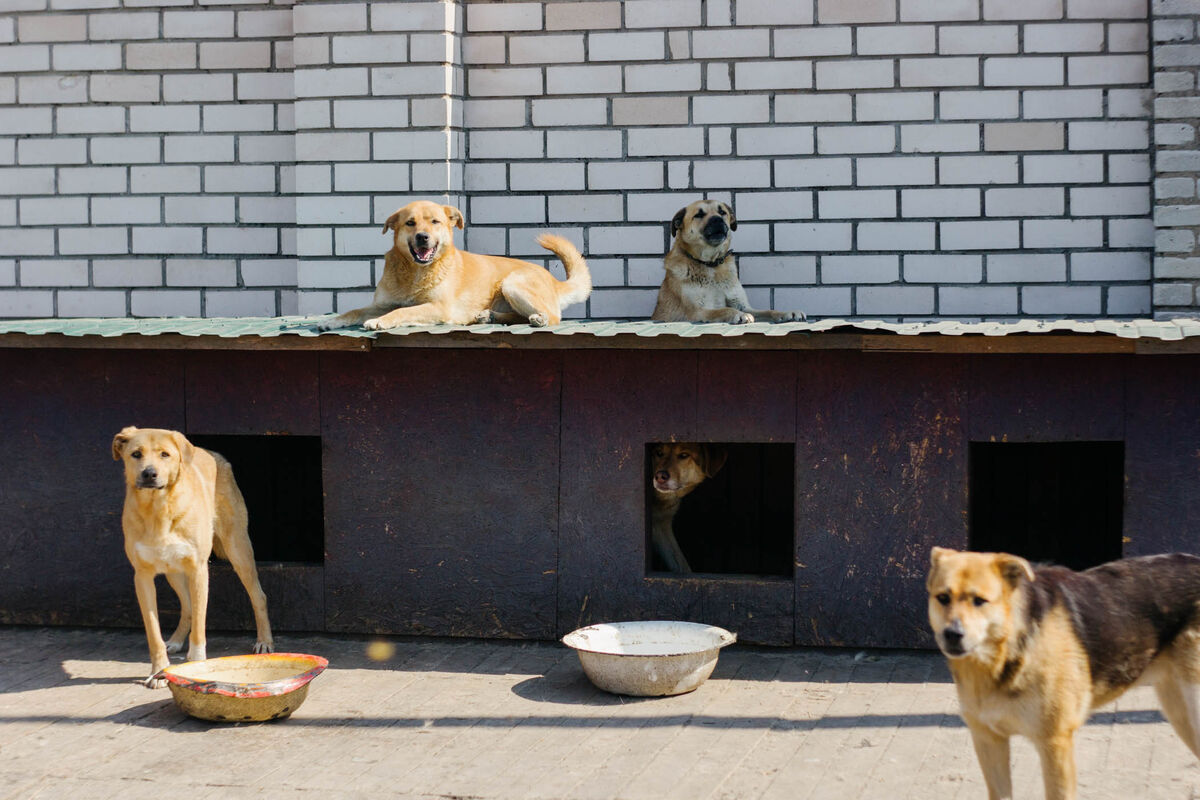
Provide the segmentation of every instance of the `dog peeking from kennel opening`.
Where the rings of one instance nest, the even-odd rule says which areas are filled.
[[[647,573],[791,576],[794,557],[794,444],[682,442],[654,442],[646,444],[645,498]]]

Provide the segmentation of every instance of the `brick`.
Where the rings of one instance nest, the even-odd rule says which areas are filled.
[[[416,66],[383,67],[371,69],[371,93],[375,95],[397,95],[402,96],[425,95],[446,95],[452,92],[451,76],[442,65],[420,65]]]
[[[851,23],[894,22],[897,17],[896,0],[817,0],[817,20],[820,24]]]
[[[242,103],[225,105],[207,105],[202,109],[203,127],[205,131],[221,132],[236,131],[272,131],[275,125],[275,106],[271,104],[259,104]]]
[[[896,144],[896,132],[894,127],[889,125],[857,125],[853,126],[842,126],[818,127],[816,132],[817,152],[822,153],[879,153],[894,152]]]
[[[238,37],[253,37],[257,38],[278,37],[289,37],[293,34],[292,23],[293,12],[289,9],[279,9],[277,10],[252,10],[238,11],[236,17]]]
[[[167,75],[163,77],[163,102],[210,101],[234,101],[233,78],[231,74],[214,73],[212,74],[186,75]]]
[[[1156,154],[1156,169],[1159,173],[1180,172],[1192,172],[1200,170],[1200,151],[1192,150],[1159,150]]]
[[[890,283],[899,279],[899,256],[893,255],[825,255],[821,261],[821,283],[836,284]]]
[[[907,22],[973,21],[979,19],[979,0],[900,0],[900,21]],[[948,28],[943,28],[943,35]]]
[[[545,30],[590,30],[613,29],[621,27],[621,3],[610,0],[606,2],[592,2],[584,7],[575,2],[550,2],[545,5]]]
[[[775,161],[775,185],[779,187],[851,185],[851,160],[847,158],[805,158],[807,159],[779,160]]]
[[[817,192],[819,217],[823,219],[857,219],[888,218],[897,216],[896,192],[891,190],[827,190]]]
[[[775,0],[737,0],[735,7],[735,23],[740,26],[760,25],[765,26],[810,25],[813,21],[813,9],[810,3],[780,3]]]
[[[763,188],[771,186],[771,165],[769,161],[739,159],[735,160],[709,159],[695,162],[693,166],[693,182],[696,187],[714,189],[727,188]]]
[[[93,163],[132,164],[155,163],[160,161],[162,149],[159,139],[152,137],[122,136],[124,137],[95,137],[91,139],[91,154]]]
[[[978,124],[945,123],[943,124],[909,125],[900,125],[901,152],[962,152],[977,151],[979,147],[979,128]]]
[[[468,32],[491,31],[518,31],[542,29],[542,4],[534,2],[515,2],[499,4],[471,4],[466,9],[466,28]]]
[[[1067,67],[1068,83],[1072,85],[1091,85],[1110,86],[1116,84],[1143,84],[1149,82],[1149,66],[1147,56],[1138,55],[1076,56],[1067,58]]]
[[[773,226],[776,251],[821,252],[848,251],[852,249],[852,232],[853,226],[849,223],[778,223]]]
[[[469,133],[468,153],[470,158],[477,159],[540,158],[545,154],[544,135],[541,131],[478,131]]]
[[[1196,129],[1193,125],[1185,123],[1164,123],[1154,125],[1154,139],[1157,145],[1182,145],[1194,143],[1196,139]]]
[[[1024,50],[1028,53],[1043,52],[1060,53],[1083,52],[1097,52],[1103,49],[1105,38],[1104,25],[1097,23],[1083,24],[1077,23],[1065,24],[1032,24],[1024,26]]]
[[[802,310],[811,317],[836,317],[847,316],[852,313],[852,290],[848,288],[820,287],[810,288],[777,288],[774,293],[776,304],[783,308],[793,308]]]
[[[170,259],[166,259],[166,285],[184,287],[225,286],[237,286],[236,262],[232,260],[192,259]]]
[[[73,44],[69,45],[53,45],[52,50],[52,59],[53,69],[60,72],[78,72],[112,70],[119,70],[121,66],[121,46],[116,44]]]
[[[1149,286],[1115,286],[1106,288],[1105,297],[1105,315],[1121,315],[1135,317],[1145,317],[1150,313],[1152,305]]]
[[[130,293],[130,314],[135,317],[201,317],[201,295],[199,291],[172,290],[135,290]]]
[[[699,91],[701,84],[700,64],[655,64],[625,66],[625,91],[630,93],[639,92],[690,92]]]
[[[297,4],[293,9],[293,29],[296,34],[313,33],[324,33],[344,31],[362,31],[367,29],[367,4],[335,4],[329,5]]]
[[[1026,20],[1059,19],[1063,17],[1063,0],[983,0],[984,12],[983,17],[987,20]]]
[[[337,161],[366,160],[370,155],[370,139],[367,133],[297,133],[296,138],[296,148],[297,160],[306,161]],[[416,157],[425,157],[423,154]]]
[[[1024,91],[1023,113],[1026,119],[1059,118],[1098,117],[1103,116],[1103,94],[1101,90],[1080,89],[1052,90]]]
[[[1071,150],[1146,150],[1149,146],[1149,122],[1140,121],[1102,122],[1073,122],[1069,124],[1068,129]]]
[[[974,26],[942,26],[939,31],[939,52],[946,55],[975,54],[994,54],[1017,53],[1019,49],[1018,27],[1014,25],[1004,25],[991,24]]]
[[[900,85],[907,87],[974,86],[979,85],[979,59],[972,57],[948,57],[943,56],[934,58],[900,58]]]
[[[943,91],[939,93],[939,111],[941,120],[957,120],[970,119],[974,120],[1014,118],[1018,117],[1020,108],[1019,92],[1002,90],[985,90],[983,91]]]
[[[200,10],[202,11],[164,11],[162,16],[163,38],[172,39],[233,38],[234,32],[235,14],[231,11]]]
[[[197,47],[196,43],[180,42],[151,42],[149,43],[133,43],[126,45],[126,68],[132,70],[167,70],[194,69],[197,65]]]
[[[585,58],[584,53],[584,36],[577,34],[560,34],[560,35],[514,36],[508,39],[509,63],[516,64],[583,62]]]
[[[1101,287],[1081,286],[1062,287],[1023,287],[1021,291],[1022,312],[1026,314],[1047,314],[1059,316],[1075,314],[1088,315],[1099,315],[1101,311],[1100,303],[1101,295]]]
[[[1021,246],[1019,222],[1014,220],[992,221],[948,221],[939,223],[940,243],[941,250],[960,251],[987,251],[999,249],[1015,249]]]
[[[744,256],[738,259],[739,276],[743,285],[812,284],[816,282],[816,256],[773,256]]]
[[[48,107],[38,107],[19,108],[5,108],[0,116],[0,134],[48,134],[52,132],[52,109]]]
[[[621,221],[623,217],[623,203],[621,194],[559,194],[551,195],[548,199],[549,210],[548,219],[549,223],[562,222],[606,222]],[[593,263],[589,259],[589,267]]]
[[[237,203],[237,220],[243,223],[252,224],[259,223],[294,224],[296,219],[295,207],[296,199],[291,197],[240,197]]]
[[[1197,191],[1196,179],[1189,177],[1182,177],[1178,178],[1167,178],[1155,180],[1154,189],[1156,198],[1166,199],[1193,198],[1197,196]]]
[[[201,253],[203,249],[203,229],[198,227],[173,226],[169,227],[156,226],[152,227],[132,227],[132,253],[137,254],[158,254],[169,253],[173,255],[195,253]]]
[[[1076,281],[1149,281],[1152,276],[1150,254],[1146,252],[1075,252],[1070,255],[1070,279]],[[1200,272],[1195,276],[1200,278]]]
[[[984,123],[984,141],[986,150],[1003,152],[1049,150],[1062,150],[1064,146],[1064,127],[1062,122],[1014,122],[1010,123]]]
[[[165,201],[165,222],[170,223],[231,223],[236,220],[234,197],[207,194],[199,197],[167,197]]]
[[[1018,292],[1016,287],[946,287],[938,287],[938,310],[941,315],[977,315],[988,316],[1017,314],[1019,305]]]
[[[991,57],[983,59],[984,86],[1015,86],[1019,87],[1060,85],[1064,84],[1063,57],[1031,56],[1018,57]]]
[[[695,55],[704,58],[742,59],[767,58],[771,56],[770,41],[770,31],[766,29],[714,30],[697,30],[692,33],[692,43]]]
[[[525,104],[523,100],[509,100],[467,100],[464,104],[464,120],[468,129],[495,127],[506,128],[525,127]]]
[[[125,132],[125,108],[105,106],[89,106],[87,107],[59,107],[55,113],[57,125],[56,129],[59,134],[76,133],[104,133]],[[9,110],[5,115],[13,113]]]
[[[697,97],[693,99],[692,115],[694,124],[769,122],[769,112],[769,97],[765,95],[746,95],[744,96],[721,96]]]
[[[980,192],[976,189],[960,189],[939,188],[935,189],[905,189],[901,191],[901,199],[902,217],[932,217],[937,218],[975,216],[980,216]]]
[[[701,25],[701,0],[628,0],[625,4],[625,25],[631,28],[697,27]]]
[[[534,125],[541,127],[603,125],[607,123],[608,107],[607,99],[599,98],[570,98],[568,99],[536,99],[532,101],[532,120]],[[521,120],[513,127],[523,125],[524,113],[524,103],[520,102],[516,109],[521,115]]]
[[[101,227],[92,225],[86,228],[75,229],[59,227],[59,252],[64,255],[117,254],[125,254],[129,252],[129,233],[127,227]]]
[[[155,12],[132,12],[130,13],[97,13],[88,15],[88,38],[94,41],[128,40],[141,39],[156,39],[159,35],[159,15]]]
[[[294,75],[296,97],[341,97],[347,95],[364,95],[368,93],[368,71],[363,68],[333,68],[329,69],[297,69]]]
[[[881,158],[857,158],[857,186],[897,186],[931,184],[935,183],[935,159],[927,157],[896,156]]]
[[[241,135],[237,137],[239,162],[244,164],[292,162],[296,160],[295,149],[295,140],[292,135]],[[215,157],[207,160],[229,160],[220,153],[220,142],[214,149]],[[285,172],[290,167],[282,167]]]
[[[8,168],[0,168],[0,185],[5,186],[5,193],[9,195],[50,194],[55,193],[53,168],[37,168],[12,167]]]
[[[936,225],[931,222],[863,222],[857,226],[857,249],[868,251],[887,251],[891,252],[917,250],[931,250],[935,248]]]
[[[979,283],[982,279],[982,256],[959,254],[949,255],[908,253],[903,256],[903,277],[906,282],[935,283]]]
[[[407,131],[392,133],[375,133],[370,135],[374,145],[374,158],[384,160],[426,160],[443,161],[449,158],[457,158],[462,157],[456,139],[448,137],[446,131],[437,130],[433,131]],[[337,159],[345,161],[368,159],[364,153],[361,158],[343,156]],[[510,154],[514,157],[525,157],[522,150]],[[362,152],[356,141],[355,156]],[[541,133],[533,132],[535,137],[525,137],[532,141]],[[472,139],[484,133],[471,133]]]
[[[24,226],[73,224],[88,224],[88,200],[82,197],[52,197],[48,198],[34,197],[26,197],[19,200],[19,223]]]
[[[852,103],[850,94],[780,94],[775,96],[775,122],[829,122],[850,121],[852,117]]]
[[[588,188],[592,190],[633,189],[663,189],[663,174],[661,162],[604,162],[594,161],[588,164]]]
[[[935,303],[935,290],[931,287],[890,286],[886,287],[870,286],[856,288],[855,293],[856,313],[860,315],[868,314],[889,315],[927,315],[934,313]]]
[[[1023,156],[1024,176],[1024,183],[1080,183],[1099,182],[1103,180],[1103,158],[1098,155],[1072,155],[1031,155]]]
[[[0,255],[16,255],[20,256],[39,255],[54,255],[54,246],[55,232],[53,228],[12,228],[0,230]]]
[[[266,69],[271,67],[271,45],[267,42],[204,42],[199,45],[199,63],[201,69],[233,69],[237,70],[252,69]]]
[[[774,54],[776,58],[845,55],[852,53],[852,29],[848,27],[830,27],[822,26],[818,28],[779,29],[773,30],[774,42]],[[772,6],[802,8],[802,3],[788,4],[780,4],[772,1]]]
[[[137,106],[130,108],[129,130],[132,132],[198,131],[200,127],[200,111],[197,105],[164,105],[162,106]]]
[[[1027,220],[1023,222],[1024,230],[1025,246],[1031,248],[1088,247],[1097,247],[1103,245],[1103,226],[1101,220]]]
[[[456,9],[453,5],[441,2],[405,2],[400,4],[388,3],[381,4],[377,3],[370,4],[371,30],[418,31],[447,31],[454,30]]]
[[[734,64],[734,87],[739,91],[745,91],[771,89],[810,89],[813,84],[812,62],[806,61],[786,60],[780,59],[766,62],[752,62],[740,61]]]
[[[622,68],[618,65],[587,65],[585,66],[572,66],[550,67],[546,69],[546,94],[615,94],[621,92],[622,82]],[[540,94],[540,91],[530,90],[520,94]]]
[[[297,36],[292,39],[292,53],[294,64],[300,66],[322,66],[328,64],[331,60],[329,52],[330,42],[328,37],[322,36]]]
[[[894,69],[892,60],[882,59],[870,60],[821,61],[816,64],[816,88],[820,90],[842,89],[891,88],[894,84]]]
[[[589,231],[589,252],[603,254],[642,253],[660,255],[667,251],[666,226],[659,224],[637,226],[592,226]]]
[[[553,158],[619,158],[622,154],[621,133],[614,130],[599,130],[597,131],[551,131],[547,133],[546,155]]]
[[[47,75],[45,76],[21,76],[17,79],[18,85],[18,96],[22,104],[30,105],[43,104],[62,104],[83,103],[87,101],[88,91],[88,77],[73,75],[67,76]]]
[[[127,192],[128,184],[125,167],[84,167],[75,169],[65,168],[59,170],[58,190],[60,194],[117,194]],[[199,181],[196,180],[195,190],[199,190]]]
[[[660,128],[636,128],[628,130],[628,155],[635,156],[692,155],[704,155],[704,130],[696,127],[684,127],[680,128],[662,127]]]
[[[1135,19],[1144,19],[1147,15],[1147,0],[1066,0],[1067,16],[1072,19],[1087,18],[1112,19],[1128,18]]]
[[[194,166],[173,166],[169,167],[133,167],[130,171],[130,190],[134,193],[180,193],[200,191],[201,179],[201,168]]]
[[[614,97],[612,103],[612,124],[618,126],[643,125],[687,125],[690,120],[688,114],[688,97]]]
[[[162,221],[161,200],[157,197],[105,197],[91,199],[92,223],[97,224],[157,224]]]
[[[293,259],[243,260],[239,266],[244,286],[295,286],[297,281],[297,262]]]
[[[17,38],[21,43],[83,41],[87,39],[87,17],[83,15],[69,15],[55,14],[53,15],[26,15],[17,18]]]
[[[987,256],[987,282],[992,283],[1044,283],[1064,282],[1066,278],[1066,257],[1061,254],[1022,254],[996,254]]]
[[[275,228],[227,227],[207,227],[206,231],[207,243],[207,252],[213,253],[241,255],[246,254],[272,254],[278,252],[278,235]]]
[[[1149,188],[1145,186],[1128,187],[1110,186],[1102,188],[1074,188],[1070,190],[1071,212],[1073,216],[1143,216],[1150,213],[1151,201]],[[1195,224],[1200,224],[1200,213],[1198,216]]]
[[[515,191],[579,191],[585,188],[584,164],[575,162],[548,162],[542,161],[535,164],[527,164],[515,163],[510,166],[510,188]]]
[[[1146,53],[1150,51],[1149,28],[1145,22],[1138,23],[1112,24],[1108,25],[1108,48],[1110,52]]]
[[[739,192],[736,196],[734,211],[738,219],[744,223],[756,220],[796,219],[812,218],[813,214],[813,202],[812,193],[807,191],[776,191],[774,192]],[[672,194],[664,205],[677,205],[677,201]],[[671,212],[667,212],[665,219],[669,217]]]
[[[94,102],[155,102],[160,100],[160,77],[156,75],[94,75],[89,78],[90,99]]]
[[[82,138],[55,139],[23,139],[18,142],[17,151],[17,161],[23,165],[54,164],[81,164],[87,162],[87,141]]]
[[[814,152],[813,129],[808,126],[773,126],[764,128],[738,128],[737,133],[737,151],[740,156],[768,155],[773,154],[789,155],[808,154]]]
[[[890,92],[886,93],[863,93],[856,96],[856,119],[863,122],[902,120],[919,120],[934,119],[934,94],[925,92]]]
[[[1004,188],[990,189],[985,192],[986,216],[993,217],[1062,216],[1065,208],[1065,193],[1061,187],[1034,188]]]
[[[859,28],[857,34],[857,51],[859,55],[918,54],[936,52],[936,28],[931,25],[890,25],[884,26]]]

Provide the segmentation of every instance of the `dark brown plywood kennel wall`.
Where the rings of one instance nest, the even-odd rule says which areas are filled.
[[[974,337],[836,331],[801,335],[601,336],[594,332],[526,335],[496,330],[482,334],[382,336],[148,336],[133,332],[113,337],[0,333],[0,425],[21,455],[0,476],[0,623],[138,626],[139,618],[120,533],[121,471],[108,450],[114,433],[127,424],[170,427],[245,449],[246,469],[316,471],[320,501],[296,506],[295,527],[317,515],[321,547],[291,550],[276,524],[270,551],[282,560],[259,564],[276,629],[552,639],[582,624],[613,619],[677,618],[709,622],[736,630],[743,641],[783,645],[930,646],[924,615],[924,574],[930,545],[966,547],[970,538],[972,445],[1106,442],[1121,447],[1118,488],[1096,486],[1098,504],[1120,491],[1121,551],[1126,555],[1200,548],[1200,357],[1190,343],[1073,335]],[[648,568],[646,521],[646,447],[664,441],[701,441],[791,453],[791,564],[769,574],[726,572],[677,576]],[[214,629],[249,627],[251,610],[229,569],[215,569],[210,618]],[[268,452],[286,438],[292,463],[272,461]],[[274,502],[293,505],[314,498],[288,497],[275,481]]]

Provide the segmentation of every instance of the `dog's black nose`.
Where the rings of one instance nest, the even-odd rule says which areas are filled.
[[[414,241],[420,246],[425,246],[428,244],[430,237],[428,233],[422,232],[418,232],[414,237]]]
[[[664,482],[668,481],[670,476],[668,472],[664,470],[660,470],[655,473],[654,477],[656,481],[660,482]]]
[[[148,466],[143,469],[140,475],[142,480],[153,480],[157,479],[157,470],[152,466]]]
[[[704,238],[710,243],[714,244],[723,241],[728,234],[729,229],[727,224],[723,219],[718,216],[713,216],[708,220],[703,229]]]

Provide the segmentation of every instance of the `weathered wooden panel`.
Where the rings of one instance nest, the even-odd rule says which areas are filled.
[[[0,474],[0,601],[0,622],[37,624],[140,625],[130,567],[124,554],[120,515],[124,497],[123,470],[111,455],[112,437],[126,425],[182,428],[184,415],[182,365],[174,353],[155,353],[0,350],[0,375],[5,375],[0,398],[0,425],[14,460]]]
[[[317,352],[259,351],[234,352],[202,351],[186,354],[186,374],[187,432],[197,434],[265,435],[270,434],[318,435],[320,431],[318,359],[323,356]]]
[[[799,368],[805,387],[798,395],[796,471],[797,503],[796,644],[902,647],[929,646],[924,579],[931,545],[966,547],[966,486],[967,482],[964,365],[959,357],[828,353],[801,356]]]
[[[506,637],[551,637],[554,631],[559,437],[560,356],[551,352],[393,351],[325,359],[322,365],[323,463],[326,498],[326,605],[328,630]]]
[[[777,374],[791,372],[793,354],[757,354],[751,359],[712,359],[710,352],[575,352],[564,362],[559,607],[559,634],[585,624],[604,621],[662,618],[711,622],[736,630],[743,641],[782,644],[791,642],[792,592],[789,581],[728,577],[681,578],[647,575],[645,444],[662,441],[787,441],[795,384]]]
[[[1124,359],[1120,356],[1081,355],[1076,356],[1032,355],[971,356],[969,363],[969,438],[974,441],[1036,442],[1094,440],[1121,440],[1124,434]]]
[[[1200,356],[1138,358],[1129,368],[1128,414],[1126,432],[1126,482],[1124,524],[1124,555],[1129,556],[1178,551],[1200,552]]]

